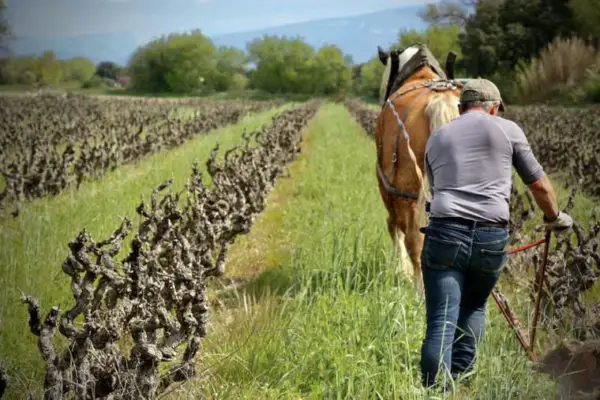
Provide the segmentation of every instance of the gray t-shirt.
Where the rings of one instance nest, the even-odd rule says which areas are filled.
[[[433,133],[427,143],[425,153],[425,167],[431,190],[432,197],[430,213],[430,217],[460,217],[478,221],[505,222],[509,221],[509,206],[513,165],[525,184],[529,184],[544,176],[544,171],[532,152],[524,132],[516,123],[500,117],[473,111],[462,115]]]

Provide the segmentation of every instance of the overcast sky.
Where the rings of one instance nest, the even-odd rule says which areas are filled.
[[[173,32],[181,32],[199,28],[207,35],[246,31],[290,23],[324,18],[341,17],[408,5],[424,4],[430,1],[416,0],[7,0],[7,15],[12,27],[13,33],[18,36],[58,36],[87,34],[130,33],[140,40]]]

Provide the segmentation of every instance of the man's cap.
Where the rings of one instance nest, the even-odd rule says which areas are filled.
[[[497,87],[494,83],[486,79],[471,79],[467,81],[460,94],[460,103],[463,103],[479,101],[500,101],[499,111],[504,111],[504,106],[499,89]]]

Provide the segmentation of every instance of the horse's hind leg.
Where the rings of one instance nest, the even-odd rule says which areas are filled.
[[[412,274],[413,280],[416,285],[420,287],[422,281],[421,264],[421,253],[424,241],[424,237],[420,230],[420,216],[416,208],[411,208],[409,212],[406,213],[407,222],[406,226],[405,245],[413,267]]]
[[[393,211],[387,219],[388,229],[394,245],[395,254],[394,255],[397,262],[396,271],[408,277],[412,276],[409,254],[407,253],[405,243],[406,243],[405,226],[403,218],[399,217],[397,210]],[[398,205],[393,203],[392,207],[396,207]]]
[[[397,273],[402,273],[408,277],[411,276],[410,266],[409,265],[410,261],[405,246],[405,237],[402,220],[398,218],[398,201],[396,200],[388,194],[379,180],[378,179],[378,184],[385,207],[388,212],[387,225],[387,229],[393,244],[396,259],[398,263],[396,269]]]

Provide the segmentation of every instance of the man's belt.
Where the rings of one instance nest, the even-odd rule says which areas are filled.
[[[497,222],[485,221],[480,221],[472,220],[464,218],[456,217],[433,217],[429,219],[431,222],[452,223],[459,224],[467,226],[471,228],[482,227],[493,227],[508,228],[508,222],[504,221]]]

